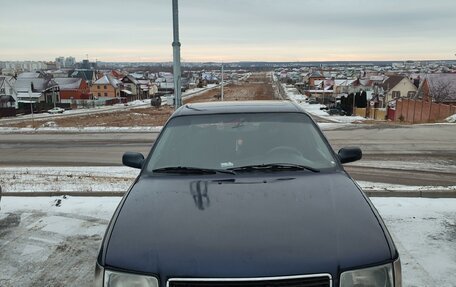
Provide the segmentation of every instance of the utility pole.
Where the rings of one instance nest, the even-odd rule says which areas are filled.
[[[179,108],[182,104],[181,93],[181,69],[180,50],[181,44],[179,41],[179,31],[178,8],[178,0],[173,0],[172,4],[173,14],[173,44],[172,42],[173,50],[173,71],[174,85],[174,89],[175,109]]]
[[[53,100],[54,108],[56,108],[56,104],[55,91],[55,87],[53,87],[52,90],[52,96]]]
[[[30,104],[31,110],[32,126],[33,128],[34,126],[34,122],[33,111],[32,96],[32,89],[33,88],[29,87],[29,92],[28,90]]]
[[[224,66],[222,61],[221,70],[221,101],[224,101]]]

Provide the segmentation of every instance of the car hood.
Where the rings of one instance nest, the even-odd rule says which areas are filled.
[[[351,179],[343,172],[314,174],[304,172],[298,176],[291,174],[276,173],[273,177],[267,174],[252,176],[207,180],[191,176],[143,177],[138,180],[123,204],[113,226],[105,252],[105,266],[149,274],[156,274],[163,277],[254,277],[325,273],[337,274],[341,270],[389,261],[392,255],[384,232],[378,219],[372,210],[367,200]]]

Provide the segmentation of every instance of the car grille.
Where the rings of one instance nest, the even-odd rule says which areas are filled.
[[[271,278],[245,279],[173,279],[168,280],[168,287],[331,287],[332,284],[330,275],[312,276],[303,276],[298,278],[294,277],[289,278],[285,277],[277,279],[273,277]]]

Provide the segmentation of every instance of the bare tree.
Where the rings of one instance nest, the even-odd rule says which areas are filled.
[[[452,85],[450,81],[448,80],[438,79],[440,80],[435,80],[430,83],[429,89],[430,97],[436,102],[442,102],[451,98],[452,92]]]

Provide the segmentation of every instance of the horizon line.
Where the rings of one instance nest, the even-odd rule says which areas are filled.
[[[277,61],[255,60],[229,61],[181,61],[181,64],[195,63],[208,64],[214,63],[219,64],[248,63],[358,63],[381,62],[456,62],[456,59],[443,59],[421,60],[413,60],[410,59],[406,60],[317,60],[301,61],[303,60],[295,61]],[[163,61],[97,61],[99,60],[93,61],[88,62],[95,63],[151,63],[158,64],[173,63],[173,60]],[[0,62],[55,62],[55,60],[0,60]],[[77,62],[79,63],[83,61],[88,59],[83,59]]]

